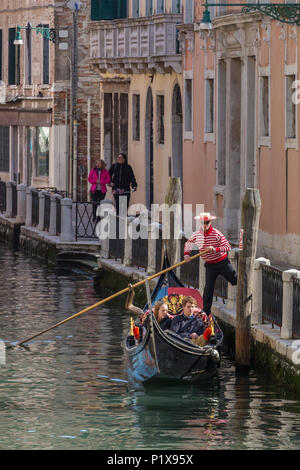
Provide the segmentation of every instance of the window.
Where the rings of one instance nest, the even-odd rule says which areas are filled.
[[[260,136],[265,137],[263,136],[268,136],[270,135],[269,130],[269,76],[261,76],[260,89],[261,94],[260,99]]]
[[[205,112],[205,133],[213,133],[214,131],[214,80],[212,79],[206,79],[205,82],[206,103]]]
[[[105,20],[121,18],[126,18],[128,13],[127,12],[127,0],[91,0],[91,20]]]
[[[146,16],[151,16],[153,13],[153,0],[146,0]]]
[[[14,45],[16,30],[15,28],[9,28],[9,32],[8,65],[8,85],[16,85],[20,84],[20,45]]]
[[[162,95],[158,95],[157,98],[157,123],[158,143],[160,144],[164,144],[164,134],[165,136],[164,127],[164,96]]]
[[[37,176],[41,176],[45,177],[49,176],[49,149],[50,127],[38,127],[36,135],[36,162]]]
[[[132,17],[139,17],[140,13],[140,9],[139,0],[132,0],[132,11],[131,13]]]
[[[286,78],[286,138],[296,138],[296,106],[293,99],[294,89],[293,85],[296,79],[296,75],[287,75]]]
[[[185,2],[184,21],[186,23],[193,23],[194,15],[194,0],[186,0]]]
[[[157,11],[155,11],[159,14],[160,13],[164,13],[165,6],[164,4],[164,0],[157,0]]]
[[[27,85],[31,85],[32,83],[32,33],[31,29],[27,29],[26,32],[26,36],[25,57],[25,84]]]
[[[172,13],[180,13],[181,11],[181,0],[172,0]]]
[[[184,118],[185,126],[185,132],[191,132],[192,130],[192,79],[185,79],[185,120]]]
[[[138,141],[140,140],[140,95],[136,94],[133,94],[132,106],[133,126],[133,140]]]
[[[9,126],[0,126],[0,171],[3,172],[9,172]]]

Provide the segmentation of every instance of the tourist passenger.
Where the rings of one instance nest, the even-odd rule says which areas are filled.
[[[114,163],[109,170],[111,181],[112,192],[115,200],[116,208],[116,212],[119,216],[120,208],[120,197],[127,197],[127,208],[128,210],[130,200],[131,190],[136,191],[137,187],[137,183],[135,177],[132,167],[127,163],[127,158],[124,153],[120,153],[117,158],[117,163]]]
[[[217,218],[208,212],[205,212],[194,218],[199,219],[201,223],[200,230],[194,232],[184,246],[184,259],[190,259],[190,252],[195,244],[201,252],[206,250],[206,253],[202,255],[203,260],[205,261],[206,279],[203,297],[203,309],[208,317],[211,313],[211,309],[215,284],[217,276],[220,274],[233,285],[237,285],[237,274],[229,260],[227,254],[231,250],[231,246],[223,234],[218,230],[212,227],[211,221]]]
[[[154,306],[153,312],[156,319],[159,325],[162,330],[169,329],[171,324],[171,319],[168,314],[168,305],[162,301],[157,301]],[[133,305],[133,300],[135,295],[134,290],[131,284],[129,284],[129,292],[125,304],[125,308],[135,314],[139,316],[139,320],[143,326],[147,326],[148,318],[149,311],[144,312],[142,309]]]
[[[205,328],[203,323],[200,318],[197,318],[194,314],[195,309],[197,305],[196,300],[190,296],[185,296],[182,301],[183,312],[175,316],[172,321],[171,325],[170,330],[184,338],[192,338],[194,339],[203,334]]]
[[[88,177],[88,180],[91,184],[91,188],[90,190],[92,198],[93,204],[92,215],[93,213],[93,221],[97,220],[96,219],[97,208],[101,201],[105,198],[107,190],[107,184],[109,184],[111,179],[109,173],[106,169],[106,165],[103,160],[99,159],[97,162],[96,166],[92,168]]]

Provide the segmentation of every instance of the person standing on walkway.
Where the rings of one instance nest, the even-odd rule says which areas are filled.
[[[99,159],[95,167],[93,167],[89,174],[88,179],[89,183],[91,183],[91,190],[90,188],[93,204],[93,221],[96,221],[96,216],[97,208],[101,201],[105,198],[107,190],[107,184],[109,184],[111,180],[109,173],[106,169],[106,165],[103,160]]]
[[[117,162],[112,165],[109,172],[111,178],[111,182],[112,192],[115,200],[116,208],[116,212],[119,216],[120,206],[120,197],[125,196],[127,199],[127,208],[128,210],[130,200],[131,190],[136,191],[137,187],[137,183],[135,177],[132,167],[128,164],[126,155],[124,153],[120,153],[117,158]]]
[[[201,224],[200,230],[194,232],[184,246],[184,259],[190,259],[190,252],[194,245],[196,245],[200,251],[208,250],[208,252],[202,255],[205,265],[206,274],[205,285],[203,296],[203,309],[208,317],[211,313],[211,309],[215,284],[218,275],[220,274],[229,282],[233,285],[237,285],[237,274],[229,260],[227,254],[231,250],[231,246],[223,234],[218,230],[212,227],[211,221],[217,218],[209,213],[211,212],[204,212],[194,218],[199,219]]]

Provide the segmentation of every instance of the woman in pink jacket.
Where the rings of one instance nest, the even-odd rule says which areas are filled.
[[[100,203],[105,197],[107,190],[106,185],[110,183],[111,179],[109,173],[105,168],[106,164],[103,160],[98,160],[96,165],[91,171],[88,177],[88,180],[91,185],[91,190],[90,188],[93,204],[93,221],[97,220],[96,219],[96,214],[97,208]]]

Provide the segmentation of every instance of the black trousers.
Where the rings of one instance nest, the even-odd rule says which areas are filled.
[[[93,218],[95,219],[96,218],[96,214],[97,208],[100,203],[105,197],[105,192],[104,194],[101,190],[97,190],[93,193],[91,193],[93,202],[92,209]]]
[[[203,309],[208,316],[211,312],[212,303],[215,284],[218,275],[222,275],[225,279],[233,285],[237,285],[237,274],[233,267],[228,258],[227,258],[217,263],[205,263],[206,275],[206,281],[203,296]]]
[[[127,210],[128,210],[130,199],[130,195],[131,197],[130,191],[129,193],[119,194],[114,194],[114,196],[116,207],[116,214],[119,215],[120,211],[120,198],[127,198]]]

